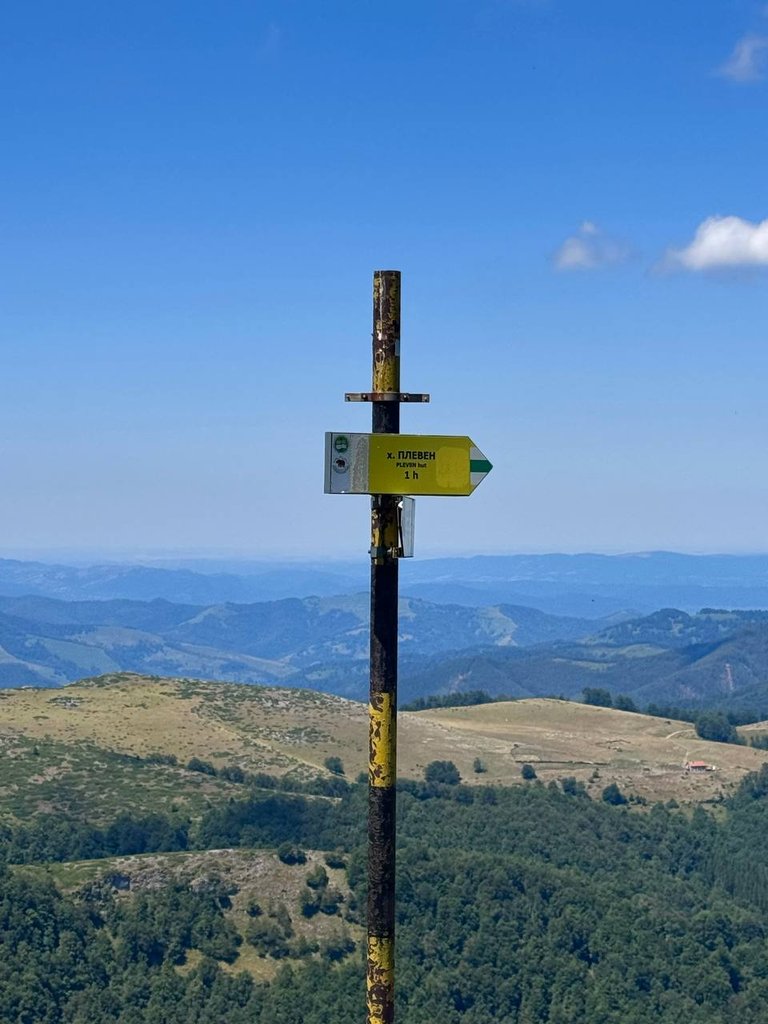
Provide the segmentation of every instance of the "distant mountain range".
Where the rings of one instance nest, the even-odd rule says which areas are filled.
[[[537,608],[555,614],[598,618],[627,609],[643,614],[668,606],[692,612],[705,607],[750,609],[768,607],[768,556],[690,555],[662,552],[610,556],[601,554],[484,556],[462,559],[435,559],[403,564],[403,591],[428,599],[475,606],[506,602]]]
[[[666,606],[691,612],[703,607],[768,608],[768,556],[695,555],[655,552],[623,555],[577,554],[520,555],[404,560],[401,564],[401,593],[436,603],[480,607],[507,604],[536,608],[549,614],[597,619],[630,609],[644,614]],[[365,590],[368,584],[368,564],[363,555],[355,562],[294,563],[199,560],[147,564],[57,565],[0,558],[0,595],[51,597],[69,601],[127,599],[145,601],[161,598],[174,603],[202,605],[263,602],[287,598],[326,597]]]
[[[39,596],[74,601],[127,599],[141,601],[162,599],[176,603],[207,604],[230,602],[242,603],[275,600],[289,597],[326,596],[360,590],[366,586],[365,562],[361,562],[360,570],[345,572],[345,567],[259,563],[245,563],[240,572],[222,571],[215,562],[209,564],[206,572],[182,567],[156,567],[151,565],[105,564],[86,566],[57,565],[0,558],[0,596]]]
[[[768,704],[768,610],[768,556],[691,556],[655,553],[647,555],[607,556],[598,555],[494,556],[402,562],[400,653],[402,699],[471,688],[515,696],[578,695],[584,687],[597,685],[632,696],[638,702]],[[239,574],[229,562],[168,566],[105,565],[80,568],[0,559],[0,641],[0,686],[57,686],[83,677],[121,671],[303,686],[364,700],[367,692],[368,608],[363,558],[360,566],[244,564]],[[649,604],[672,593],[684,598],[677,607],[645,614]],[[280,599],[253,601],[251,595],[280,592]],[[699,607],[731,610],[690,612],[694,597]],[[304,588],[317,591],[313,596],[295,594]],[[525,602],[507,598],[525,592]]]
[[[368,594],[343,597],[292,599],[266,603],[201,605],[176,604],[163,600],[144,602],[123,600],[66,602],[44,597],[0,597],[0,686],[57,686],[88,676],[124,671],[259,683],[273,682],[306,686],[362,699],[367,692],[368,622]],[[471,609],[405,598],[400,601],[400,649],[402,666],[418,667],[434,657],[464,649],[523,646],[584,637],[595,629],[595,621],[552,616],[534,609],[505,606]]]
[[[403,597],[400,604],[400,692],[403,701],[430,694],[481,689],[495,695],[577,697],[586,686],[598,686],[633,697],[637,703],[768,706],[768,611],[703,611],[695,614],[669,609],[623,621],[615,617],[600,621],[553,616],[534,609],[509,605],[472,609]],[[202,605],[119,600],[70,602],[38,597],[0,597],[0,686],[58,686],[85,677],[123,671],[247,682],[304,686],[361,700],[367,695],[368,594],[343,597],[291,599],[267,603]]]
[[[664,705],[768,708],[768,611],[722,611],[709,609],[693,615],[671,608],[646,616],[610,626],[585,639],[506,651],[478,649],[438,660],[409,675],[401,688],[408,699],[429,694],[480,689],[495,695],[522,697],[557,695],[577,697],[585,687],[600,687],[632,697],[641,706],[653,703]]]

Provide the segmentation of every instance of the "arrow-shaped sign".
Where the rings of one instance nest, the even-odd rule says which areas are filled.
[[[492,468],[491,463],[468,436],[383,434],[326,433],[325,493],[465,496],[471,494]]]

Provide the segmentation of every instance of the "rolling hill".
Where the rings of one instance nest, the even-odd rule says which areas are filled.
[[[6,690],[0,696],[0,742],[6,767],[0,798],[0,813],[21,817],[41,810],[88,814],[89,818],[104,819],[116,806],[145,811],[178,807],[195,815],[205,804],[223,802],[243,792],[243,785],[229,780],[221,769],[235,768],[297,781],[332,776],[324,766],[327,757],[340,757],[348,779],[367,769],[368,723],[365,705],[313,691],[119,675],[81,682],[60,690]],[[766,753],[749,747],[710,743],[697,738],[691,724],[559,701],[541,699],[401,714],[399,720],[399,773],[405,778],[419,779],[430,760],[453,760],[467,783],[520,784],[522,763],[531,763],[544,782],[572,775],[597,796],[610,781],[647,799],[708,800],[763,762]],[[717,765],[718,771],[694,779],[681,772],[684,761],[697,758]],[[217,775],[186,768],[192,758],[210,763]]]

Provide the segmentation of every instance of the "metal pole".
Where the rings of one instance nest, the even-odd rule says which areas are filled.
[[[375,494],[371,501],[371,584],[368,829],[367,984],[367,1024],[391,1024],[394,1020],[396,736],[397,694],[398,588],[398,496]],[[372,392],[390,399],[372,402],[372,433],[400,433],[400,271],[375,271],[373,286],[373,361]]]

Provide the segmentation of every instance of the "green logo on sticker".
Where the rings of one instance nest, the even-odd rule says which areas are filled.
[[[343,435],[337,435],[334,440],[334,448],[337,453],[343,453],[347,451],[349,446],[348,436]]]

